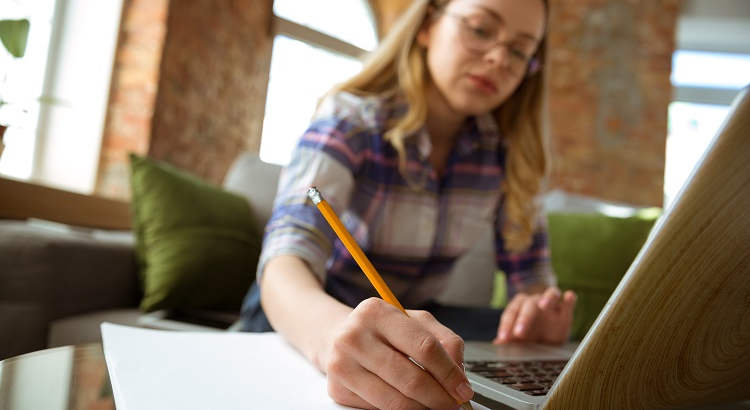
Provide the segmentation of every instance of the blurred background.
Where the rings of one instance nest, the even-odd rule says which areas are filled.
[[[49,347],[98,342],[101,321],[166,329],[227,328],[239,312],[207,312],[171,315],[210,294],[224,304],[240,287],[217,288],[225,277],[250,285],[254,268],[243,270],[244,264],[257,248],[242,241],[233,255],[214,232],[233,231],[232,238],[246,238],[244,207],[234,214],[214,200],[225,193],[185,189],[194,204],[178,195],[131,196],[129,153],[152,157],[242,195],[263,224],[270,212],[278,169],[264,163],[285,164],[312,115],[320,95],[358,70],[363,56],[373,49],[410,2],[403,0],[0,0],[0,231],[0,360]],[[750,0],[549,0],[548,53],[545,67],[547,115],[545,124],[552,155],[548,209],[551,257],[560,287],[579,294],[572,334],[578,340],[587,330],[643,244],[661,210],[671,204],[725,118],[734,96],[750,82]],[[87,352],[60,351],[61,355],[0,369],[0,403],[22,403],[19,408],[61,408],[79,398],[75,408],[114,408],[105,364],[95,344]],[[501,307],[507,299],[505,276],[496,270],[491,228],[458,263],[440,302]],[[150,283],[165,284],[168,292],[196,291],[162,310],[147,313],[138,309]],[[181,179],[140,178],[141,191],[160,194]],[[206,216],[200,230],[180,231],[197,215],[221,215],[218,222]],[[138,208],[158,211],[138,219]],[[217,272],[218,263],[240,269]],[[39,383],[51,388],[40,396]],[[142,232],[153,232],[151,244]]]
[[[295,142],[306,126],[321,93],[359,69],[361,56],[378,45],[378,41],[408,2],[393,0],[12,0],[1,2],[0,20],[26,20],[30,22],[24,55],[16,57],[0,46],[0,125],[6,125],[0,175],[81,193],[128,200],[127,152],[134,152],[165,160],[218,185],[236,156],[243,151],[259,152],[263,161],[285,165]],[[568,192],[640,206],[665,206],[672,200],[720,126],[736,93],[750,81],[750,0],[550,0],[549,39],[551,50],[545,70],[548,84],[548,130],[553,150],[552,187]]]

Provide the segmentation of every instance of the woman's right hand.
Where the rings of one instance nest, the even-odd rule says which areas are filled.
[[[429,312],[414,310],[408,311],[409,318],[396,308],[377,298],[370,298],[360,303],[330,336],[320,359],[328,381],[328,393],[338,403],[352,407],[393,409],[432,408],[454,408],[474,396],[462,367],[464,340],[441,324]],[[424,370],[412,362],[409,357],[421,364]]]

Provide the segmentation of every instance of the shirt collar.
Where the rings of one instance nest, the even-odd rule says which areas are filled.
[[[496,149],[500,141],[500,135],[496,120],[490,113],[468,118],[465,124],[460,128],[458,138],[456,142],[456,148],[460,156],[466,156],[472,153],[478,149],[491,150]],[[424,159],[430,156],[432,145],[428,131],[423,127],[417,132],[416,139],[417,148],[420,156]]]
[[[482,115],[475,117],[477,131],[479,135],[479,141],[480,145],[483,149],[492,150],[496,149],[501,140],[501,134],[495,116],[491,113],[487,113]]]

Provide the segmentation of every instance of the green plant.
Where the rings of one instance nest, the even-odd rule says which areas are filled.
[[[21,19],[17,20],[0,20],[0,40],[8,52],[15,58],[20,58],[24,56],[30,27],[30,23],[28,19]],[[2,151],[2,140],[8,124],[0,124],[0,154]],[[0,107],[8,103],[0,97]]]
[[[29,32],[30,24],[28,19],[21,19],[17,20],[0,20],[0,39],[8,52],[16,58],[20,58],[24,56]]]

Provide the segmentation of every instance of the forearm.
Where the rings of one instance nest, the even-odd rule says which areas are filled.
[[[342,322],[352,310],[326,293],[303,260],[295,256],[285,255],[273,258],[266,265],[261,281],[261,304],[271,325],[308,358],[318,368],[323,371],[325,358],[322,357],[328,337],[335,326]]]

